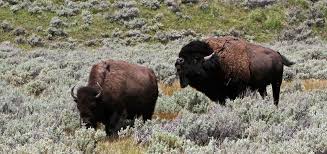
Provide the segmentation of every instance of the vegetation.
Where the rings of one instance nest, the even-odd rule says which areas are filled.
[[[327,17],[327,3],[323,0],[314,1],[302,0],[279,1],[275,0],[259,1],[227,0],[181,0],[177,1],[163,0],[122,0],[78,0],[74,1],[68,0],[28,0],[24,1],[8,0],[0,0],[0,153],[213,153],[312,153],[327,152],[327,107],[327,60],[327,31],[325,22]],[[174,65],[181,47],[192,40],[208,36],[234,35],[257,43],[281,53],[291,60],[297,63],[291,67],[285,67],[280,102],[278,108],[273,105],[271,87],[268,85],[268,96],[265,100],[255,93],[251,93],[243,98],[239,98],[233,101],[227,100],[225,107],[209,100],[206,96],[190,87],[181,90]],[[123,60],[131,63],[143,65],[153,69],[159,81],[159,96],[153,118],[144,123],[137,118],[134,125],[120,130],[118,138],[107,137],[101,124],[95,129],[80,127],[78,110],[70,95],[70,90],[74,85],[81,86],[86,84],[92,64],[107,58]]]
[[[27,31],[26,37],[36,33],[47,44],[58,41],[74,41],[79,44],[90,44],[84,42],[93,41],[96,46],[101,45],[101,39],[114,36],[123,39],[127,39],[128,44],[132,44],[139,43],[143,41],[158,42],[167,42],[167,39],[177,39],[184,36],[183,30],[192,30],[198,35],[224,35],[229,34],[239,36],[259,42],[267,42],[278,39],[282,34],[284,29],[288,29],[291,26],[296,27],[309,20],[316,18],[320,20],[326,20],[326,8],[322,2],[318,2],[314,4],[305,0],[290,0],[286,2],[276,2],[266,7],[255,7],[250,9],[246,6],[252,4],[242,3],[236,4],[223,1],[200,1],[194,4],[190,3],[161,2],[157,1],[144,1],[140,2],[132,1],[101,1],[97,2],[87,1],[32,1],[29,7],[25,3],[3,4],[0,11],[0,21],[7,21],[13,28],[18,27],[24,27]],[[51,26],[50,22],[53,17],[59,17],[65,25],[51,32],[48,30]],[[326,39],[326,26],[313,26],[314,35]],[[287,14],[297,7],[302,8],[298,13],[298,21],[294,23],[290,20]],[[0,30],[1,38],[2,41],[6,40],[15,41],[15,35],[4,30]],[[318,11],[313,14],[323,14],[316,17],[311,15],[312,11]],[[50,33],[58,33],[56,37],[49,37]],[[316,6],[320,8],[316,10],[312,10]],[[21,47],[26,47],[26,45],[21,44]],[[90,12],[87,15],[82,12]],[[58,34],[59,33],[65,33],[65,35]]]

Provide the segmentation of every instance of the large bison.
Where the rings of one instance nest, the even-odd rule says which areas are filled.
[[[188,85],[202,92],[212,100],[224,104],[226,98],[234,99],[239,96],[242,96],[247,89],[253,90],[258,90],[261,96],[264,97],[267,95],[266,86],[270,84],[272,85],[274,103],[277,107],[279,100],[280,87],[282,82],[283,69],[283,65],[290,66],[295,63],[290,61],[278,52],[276,52],[271,49],[250,43],[238,38],[227,36],[228,37],[210,38],[203,41],[193,41],[183,47],[179,53],[179,57],[176,61],[175,66],[180,79],[180,84],[182,88],[186,87]]]
[[[107,60],[93,65],[89,77],[87,86],[80,87],[77,91],[77,95],[74,94],[74,86],[71,90],[71,94],[77,104],[81,120],[85,123],[87,127],[96,127],[97,122],[102,122],[105,126],[107,135],[114,133],[119,129],[118,121],[122,118],[132,119],[136,116],[143,116],[143,120],[151,119],[153,114],[158,94],[158,88],[156,76],[151,69],[142,66],[131,64],[123,61]]]

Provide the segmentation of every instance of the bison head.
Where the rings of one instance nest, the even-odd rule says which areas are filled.
[[[195,81],[200,81],[204,79],[209,76],[209,72],[210,73],[208,69],[212,68],[213,64],[214,66],[215,64],[211,62],[219,61],[211,57],[216,56],[216,55],[213,50],[207,43],[200,41],[193,41],[188,44],[184,46],[181,50],[179,54],[179,58],[176,61],[175,66],[177,70],[177,73],[180,79],[180,84],[182,88],[183,88],[190,84],[190,82]]]
[[[87,86],[78,88],[76,97],[74,94],[74,86],[71,90],[71,94],[74,100],[77,104],[77,107],[80,113],[80,117],[83,123],[85,123],[86,128],[87,127],[91,127],[95,128],[96,126],[96,111],[99,104],[101,100],[100,101],[101,94],[101,90],[100,92],[96,89],[92,87]]]

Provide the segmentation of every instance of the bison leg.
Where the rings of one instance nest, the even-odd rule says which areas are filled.
[[[281,80],[278,80],[274,82],[273,81],[272,85],[273,95],[274,103],[277,107],[278,106],[279,100],[280,88],[281,84]]]
[[[142,115],[143,116],[143,120],[144,122],[148,120],[151,120],[152,118],[153,112],[154,114],[155,105],[155,103],[153,103],[154,105],[150,106],[149,107]]]
[[[105,130],[107,135],[110,136],[115,136],[117,135],[117,131],[120,129],[118,127],[120,126],[119,121],[121,117],[120,114],[121,113],[115,112],[111,115],[109,122],[108,120],[105,126]]]
[[[144,122],[148,120],[151,120],[152,118],[152,114],[154,113],[150,112],[146,112],[148,113],[144,113],[143,116],[143,120]]]
[[[225,106],[226,100],[225,98],[221,97],[220,97],[214,102],[218,102],[220,105]]]
[[[267,96],[267,94],[266,87],[262,88],[260,88],[258,89],[259,93],[263,99]]]

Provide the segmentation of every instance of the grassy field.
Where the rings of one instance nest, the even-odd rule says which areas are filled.
[[[41,152],[56,153],[60,152],[67,153],[74,151],[78,153],[95,151],[99,153],[113,150],[125,153],[147,153],[181,151],[197,153],[204,151],[213,152],[233,151],[233,153],[280,152],[287,151],[291,153],[323,151],[327,140],[323,134],[326,130],[327,119],[325,115],[326,89],[326,63],[324,53],[326,44],[318,42],[313,44],[297,43],[277,43],[265,45],[281,53],[297,63],[293,67],[285,67],[284,77],[285,79],[281,93],[280,107],[276,108],[272,102],[271,87],[268,87],[268,97],[264,100],[257,95],[247,97],[233,101],[228,100],[226,107],[215,104],[202,94],[191,88],[180,89],[173,64],[177,57],[179,50],[188,40],[170,42],[166,45],[160,43],[154,44],[142,44],[134,46],[127,46],[123,44],[113,44],[109,47],[89,49],[82,48],[74,50],[66,49],[51,49],[42,48],[32,49],[27,52],[12,44],[4,42],[0,44],[0,80],[0,103],[0,134],[0,153],[37,153]],[[160,81],[160,96],[157,101],[156,110],[152,120],[145,123],[136,122],[133,128],[121,131],[121,139],[116,140],[106,139],[103,129],[96,130],[79,128],[79,118],[78,111],[69,93],[70,89],[74,84],[80,86],[86,83],[91,65],[108,57],[135,63],[140,63],[153,69]]]

